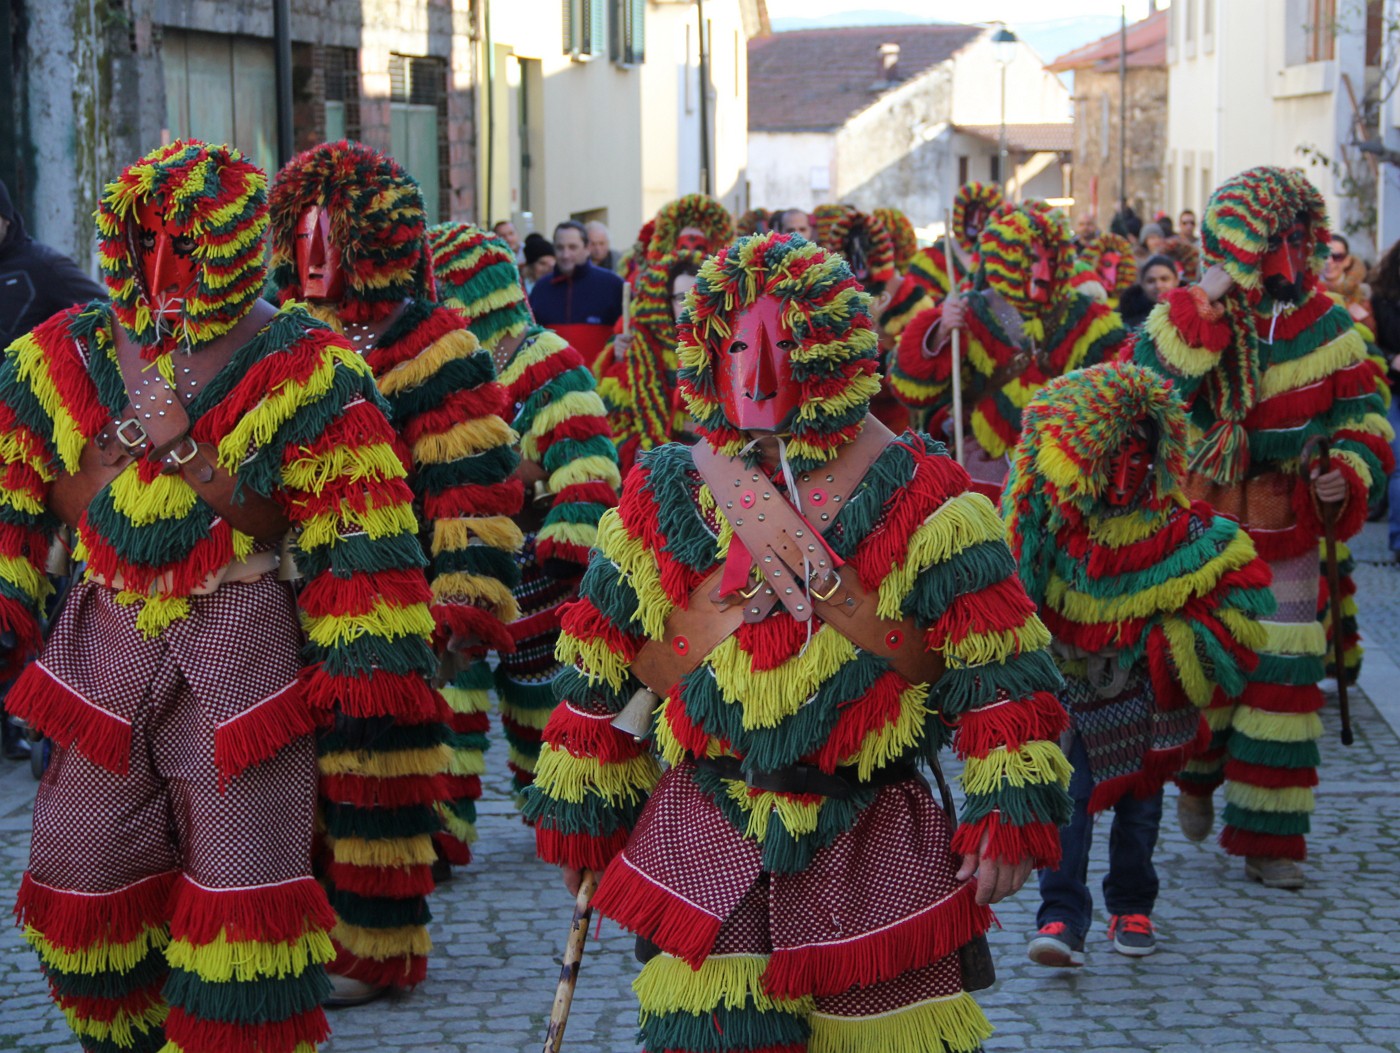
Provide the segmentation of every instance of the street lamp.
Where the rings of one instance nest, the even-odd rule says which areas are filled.
[[[1001,66],[1000,79],[1001,83],[998,175],[1004,194],[1009,184],[1008,173],[1008,152],[1006,132],[1006,72],[1009,65],[1015,58],[1019,41],[1014,32],[1002,24],[990,38],[996,62]]]

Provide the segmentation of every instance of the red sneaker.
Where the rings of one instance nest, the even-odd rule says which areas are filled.
[[[1154,953],[1157,945],[1154,926],[1149,917],[1143,914],[1111,915],[1108,931],[1109,938],[1113,941],[1114,949],[1124,955],[1141,957]]]
[[[1027,951],[1030,960],[1044,966],[1063,968],[1070,967],[1081,967],[1084,963],[1084,940],[1082,936],[1076,937],[1070,933],[1066,924],[1062,922],[1051,922],[1042,926],[1035,937],[1030,941]]]

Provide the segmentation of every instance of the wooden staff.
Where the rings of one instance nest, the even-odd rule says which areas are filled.
[[[565,949],[561,971],[551,1012],[543,1053],[559,1053],[562,1043],[592,916],[591,901],[598,883],[597,875],[591,870],[583,870],[582,876]]]
[[[625,334],[630,333],[632,324],[630,314],[630,309],[632,294],[632,285],[625,281],[622,290],[621,309],[622,327],[621,332]]]
[[[959,465],[965,464],[961,372],[961,330],[955,327],[951,333],[951,368],[953,403],[952,407],[954,431],[955,459]],[[954,251],[951,211],[945,210],[945,259],[949,284],[949,299],[957,295],[956,258]]]
[[[1342,624],[1342,597],[1340,568],[1337,553],[1337,535],[1336,522],[1340,507],[1330,502],[1320,502],[1324,529],[1326,569],[1331,600],[1332,642],[1341,724],[1340,738],[1343,745],[1350,746],[1354,741],[1349,702],[1345,663],[1345,643]],[[1321,474],[1326,475],[1332,471],[1330,443],[1326,438],[1320,436],[1308,441],[1304,454],[1304,463],[1310,463],[1309,448],[1315,444],[1320,455]]]

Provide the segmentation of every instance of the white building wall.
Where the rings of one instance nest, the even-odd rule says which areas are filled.
[[[750,195],[752,206],[770,209],[801,208],[810,210],[819,204],[833,200],[836,184],[835,158],[836,136],[829,133],[781,133],[749,132],[748,139]]]
[[[1025,43],[1019,43],[1012,61],[1006,65],[1006,123],[1070,123],[1072,116],[1072,99],[1070,93],[1058,76],[1046,71],[1041,57]],[[990,43],[990,30],[956,54],[952,64],[952,121],[958,125],[999,123],[1001,116],[1001,64],[996,61],[995,47]]]

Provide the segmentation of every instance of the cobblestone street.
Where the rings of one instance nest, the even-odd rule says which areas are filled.
[[[1164,883],[1155,916],[1162,941],[1157,955],[1135,960],[1114,954],[1104,936],[1102,913],[1082,970],[1056,973],[1035,967],[1023,957],[1038,897],[1031,886],[998,910],[1002,928],[991,936],[1001,981],[980,998],[997,1028],[987,1052],[1092,1050],[1235,1053],[1365,1053],[1400,1050],[1400,972],[1395,963],[1400,931],[1396,878],[1400,840],[1400,736],[1400,570],[1386,564],[1385,527],[1373,523],[1356,546],[1362,627],[1368,648],[1363,683],[1368,697],[1353,697],[1356,745],[1340,747],[1335,706],[1324,714],[1322,781],[1310,844],[1309,888],[1299,893],[1268,891],[1244,878],[1241,862],[1227,858],[1214,843],[1190,844],[1179,834],[1169,800],[1156,859]],[[333,1014],[330,1053],[522,1053],[540,1049],[571,905],[554,872],[533,860],[531,835],[518,821],[505,791],[504,746],[497,746],[483,810],[476,863],[433,898],[435,952],[426,982],[410,996]],[[635,1050],[632,940],[608,923],[588,948],[564,1048],[597,1053]],[[50,1004],[32,956],[15,929],[0,932],[0,1049],[31,1052],[78,1049],[60,1015]],[[34,786],[26,765],[0,761],[0,885],[10,903],[24,867]],[[1091,883],[1097,890],[1108,837],[1100,833]]]

